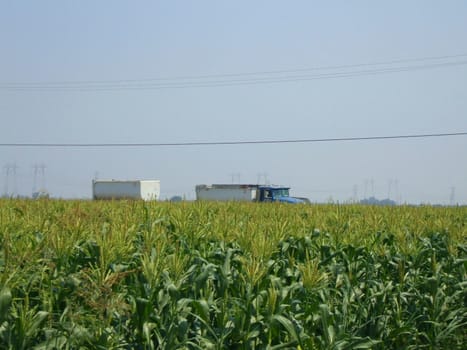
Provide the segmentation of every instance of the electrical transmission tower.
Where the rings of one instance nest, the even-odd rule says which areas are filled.
[[[264,184],[267,185],[269,184],[268,178],[268,174],[265,172],[261,173],[256,174],[258,175],[258,179],[257,183],[260,184],[261,184],[261,179],[264,178]]]
[[[353,202],[356,203],[358,202],[358,185],[356,184],[354,184],[353,189]]]
[[[37,163],[33,165],[34,177],[33,185],[32,198],[36,198],[34,199],[48,197],[48,193],[46,189],[45,173],[46,165],[42,163]],[[38,182],[40,182],[39,187],[38,186]],[[40,181],[38,181],[38,178],[40,178]]]
[[[395,200],[396,204],[401,204],[401,197],[399,189],[399,180],[396,178],[395,180],[394,178],[395,195]]]
[[[237,179],[237,183],[240,183],[240,179],[241,175],[240,173],[233,173],[229,174],[231,175],[232,184],[236,183],[235,182],[235,179]]]
[[[393,180],[394,179],[389,179],[388,182],[388,191],[387,198],[390,199],[391,199],[392,192]]]
[[[8,165],[4,165],[3,170],[4,168],[5,175],[4,192],[3,196],[6,197],[8,197],[9,185],[9,181],[10,169]]]
[[[18,166],[14,163],[9,163],[4,166],[5,175],[4,196],[7,197],[12,197],[16,195],[17,195],[17,178],[16,178]],[[11,181],[13,184],[13,188],[11,192],[10,191],[10,187]]]
[[[450,200],[450,205],[453,206],[455,205],[455,187],[451,187]]]
[[[33,190],[32,192],[34,193],[38,191],[45,191],[46,186],[45,181],[45,173],[46,165],[42,163],[38,164],[37,163],[33,165],[34,177],[33,186]],[[40,186],[41,187],[37,188],[38,182],[38,177],[40,177]]]

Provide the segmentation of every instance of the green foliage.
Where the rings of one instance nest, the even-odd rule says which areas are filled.
[[[291,206],[274,204],[101,202],[39,200],[35,201],[1,200],[0,208],[0,349],[363,349],[461,349],[467,341],[467,208],[396,207],[392,208],[329,205]]]

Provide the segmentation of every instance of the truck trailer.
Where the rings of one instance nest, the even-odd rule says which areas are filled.
[[[160,198],[160,180],[113,180],[93,180],[92,185],[93,199],[128,199],[143,200],[147,201],[152,200],[156,200]]]
[[[234,201],[257,202],[278,202],[298,204],[308,202],[303,198],[290,197],[289,193],[290,187],[265,185],[249,184],[214,184],[210,185],[202,184],[196,186],[196,199],[199,200],[222,201]]]

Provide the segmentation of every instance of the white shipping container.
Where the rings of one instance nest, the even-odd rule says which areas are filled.
[[[146,201],[151,200],[155,200],[160,198],[160,180],[93,180],[93,199],[141,199]]]
[[[215,184],[211,185],[196,185],[196,196],[197,200],[225,201],[253,201],[256,199],[257,187],[256,185],[225,184],[224,184]]]

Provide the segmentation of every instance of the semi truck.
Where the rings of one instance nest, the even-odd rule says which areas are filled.
[[[290,187],[268,185],[248,184],[211,184],[213,185],[200,184],[195,187],[197,201],[198,200],[223,201],[235,201],[258,202],[277,202],[297,204],[310,202],[305,198],[291,197],[289,194]]]
[[[152,200],[156,200],[160,198],[160,180],[117,180],[113,179],[111,180],[93,180],[92,185],[93,199],[128,199],[143,200],[147,201]]]

